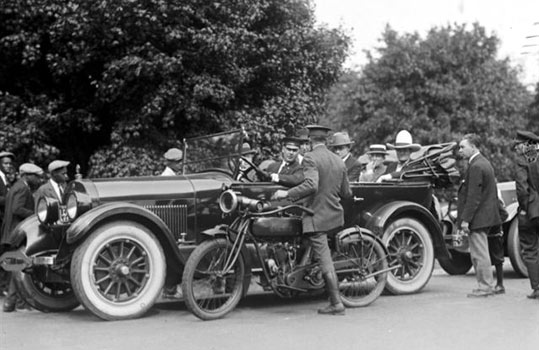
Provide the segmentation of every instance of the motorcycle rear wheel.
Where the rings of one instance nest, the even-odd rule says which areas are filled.
[[[381,243],[373,237],[368,235],[353,234],[340,246],[340,251],[334,258],[337,267],[336,272],[338,277],[340,294],[343,304],[347,307],[363,307],[368,305],[375,301],[382,293],[386,285],[388,273],[388,263],[386,251]],[[349,262],[345,264],[338,264],[348,260]]]
[[[182,279],[182,290],[187,308],[196,316],[203,320],[212,320],[222,318],[236,307],[242,296],[245,265],[241,254],[228,273],[224,276],[222,272],[227,260],[232,253],[232,244],[225,239],[215,239],[203,242],[192,252],[185,266]]]

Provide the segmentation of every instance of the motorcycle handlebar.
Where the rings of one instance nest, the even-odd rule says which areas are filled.
[[[314,215],[314,211],[310,209],[300,205],[295,204],[291,204],[283,207],[279,207],[275,208],[270,206],[271,207],[264,208],[262,212],[251,214],[254,216],[263,216],[272,215],[292,209],[299,209],[311,216]]]

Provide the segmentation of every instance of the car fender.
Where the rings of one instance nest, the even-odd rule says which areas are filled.
[[[368,215],[366,222],[365,227],[373,232],[377,237],[382,237],[384,232],[384,228],[392,221],[400,217],[410,217],[419,220],[427,229],[432,239],[436,258],[448,257],[448,251],[444,240],[441,226],[432,213],[425,207],[416,203],[408,201],[394,201],[384,205]]]
[[[140,206],[131,203],[121,202],[105,203],[83,214],[73,222],[66,232],[66,242],[71,245],[77,245],[97,227],[103,224],[108,223],[117,219],[134,221],[146,226],[153,232],[163,248],[167,261],[168,268],[173,268],[176,272],[182,270],[185,262],[172,233],[165,223],[156,215],[150,211]]]

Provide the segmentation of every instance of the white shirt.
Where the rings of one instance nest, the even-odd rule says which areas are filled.
[[[5,185],[7,186],[8,182],[7,181],[6,175],[1,171],[0,172],[0,177]]]
[[[176,172],[169,167],[167,166],[163,172],[162,172],[161,176],[173,176],[177,175]]]
[[[478,152],[474,154],[469,158],[469,163],[471,163],[471,162],[476,156],[480,154],[480,152]]]
[[[59,184],[52,179],[49,180],[58,197],[58,198],[62,199],[62,193],[60,192],[60,188]]]

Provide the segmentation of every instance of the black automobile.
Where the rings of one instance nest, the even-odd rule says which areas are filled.
[[[111,320],[135,318],[144,314],[158,299],[165,285],[170,286],[180,283],[184,265],[193,249],[206,236],[201,233],[232,221],[232,216],[224,217],[219,207],[219,197],[224,189],[233,185],[251,198],[268,199],[281,186],[267,182],[249,182],[249,172],[259,172],[258,167],[240,154],[244,133],[241,129],[185,140],[183,175],[74,180],[68,187],[62,203],[44,197],[37,201],[35,215],[22,222],[10,235],[11,250],[0,256],[0,266],[13,272],[20,292],[30,305],[39,310],[47,312],[69,311],[80,304],[102,319]],[[352,183],[353,198],[345,202],[346,225],[360,225],[382,238],[390,253],[390,266],[399,266],[391,270],[386,288],[395,295],[419,292],[431,278],[435,258],[449,257],[442,230],[440,205],[433,195],[433,186],[447,183],[451,174],[433,163],[440,154],[446,154],[447,147],[434,147],[434,156],[420,159],[416,163],[418,171],[410,171],[410,178],[388,183]],[[260,269],[255,260],[247,257],[248,267],[244,282],[245,294],[250,280]],[[424,174],[425,167],[442,171]],[[239,167],[240,158],[250,166]]]

